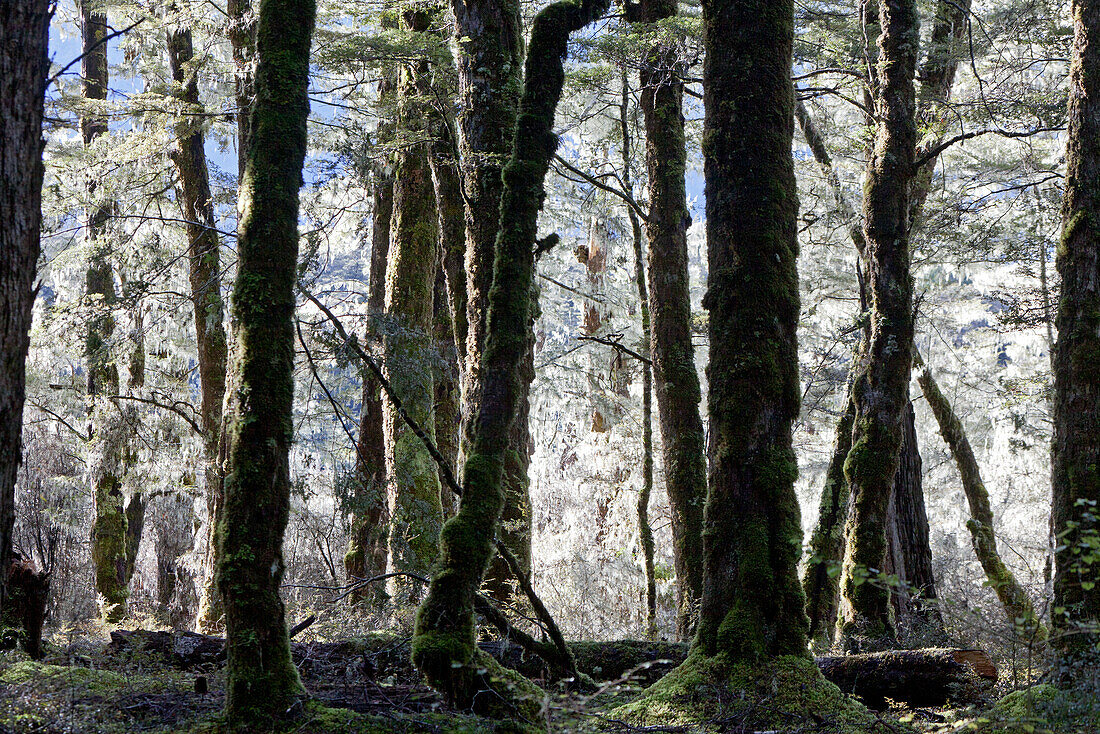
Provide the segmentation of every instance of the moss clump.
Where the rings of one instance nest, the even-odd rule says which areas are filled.
[[[90,692],[114,691],[129,686],[126,677],[114,672],[81,667],[58,666],[29,661],[16,663],[0,673],[0,683],[7,685],[17,685],[31,683],[48,685],[55,684],[69,686],[79,686]]]
[[[814,731],[835,734],[909,731],[897,722],[883,723],[862,706],[823,678],[812,659],[784,655],[764,664],[731,663],[722,653],[709,658],[695,651],[685,663],[647,690],[636,700],[613,711],[612,716],[638,725],[691,726],[703,731],[758,730],[787,730],[810,724]]]
[[[1049,684],[1043,684],[1011,693],[1000,700],[988,711],[968,722],[970,730],[978,732],[994,732],[1006,734],[1030,734],[1044,732],[1052,734],[1085,734],[1100,731],[1100,700],[1095,687],[1087,686],[1064,690]]]

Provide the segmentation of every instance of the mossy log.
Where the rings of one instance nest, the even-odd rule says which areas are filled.
[[[949,702],[966,703],[980,699],[997,677],[997,669],[987,654],[980,650],[966,650],[943,648],[927,648],[915,650],[894,650],[865,654],[817,658],[816,662],[827,680],[835,684],[844,692],[859,696],[870,708],[884,708],[888,699],[914,706],[938,706]]]

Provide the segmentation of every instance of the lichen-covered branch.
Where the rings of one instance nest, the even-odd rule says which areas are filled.
[[[1047,631],[1041,623],[1028,596],[1011,571],[1003,562],[997,550],[993,515],[988,494],[981,476],[980,469],[964,429],[947,398],[941,391],[930,370],[918,353],[914,351],[914,362],[920,369],[916,378],[923,394],[937,421],[941,434],[948,445],[961,477],[962,487],[969,505],[971,518],[967,523],[975,553],[986,575],[989,584],[1001,602],[1009,621],[1025,639],[1039,640],[1046,639]]]

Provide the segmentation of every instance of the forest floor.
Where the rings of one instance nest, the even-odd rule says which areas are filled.
[[[20,652],[0,653],[0,734],[11,732],[178,732],[211,733],[222,731],[220,714],[225,701],[225,664],[213,659],[182,669],[164,655],[109,645],[105,635],[69,637],[63,645],[51,644],[43,661],[33,662]],[[505,726],[449,710],[435,692],[425,686],[410,666],[396,659],[407,651],[407,640],[394,636],[391,642],[370,641],[368,656],[361,640],[295,643],[295,659],[308,695],[288,711],[279,731],[300,734],[347,734],[385,732],[474,733],[513,730]],[[1085,722],[1066,721],[1056,728],[1035,713],[1034,701],[1019,696],[989,713],[973,709],[894,709],[878,714],[874,730],[888,734],[987,731],[1028,733],[1091,734],[1100,731]],[[598,692],[586,695],[548,694],[546,720],[539,730],[549,732],[691,732],[695,731],[756,732],[755,728],[727,719],[713,727],[700,728],[677,725],[636,727],[616,718],[616,708],[636,697],[644,686],[628,679],[604,684]],[[832,731],[820,723],[805,721],[781,730],[786,734]]]

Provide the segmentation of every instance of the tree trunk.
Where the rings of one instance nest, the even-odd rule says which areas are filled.
[[[437,444],[448,461],[450,468],[457,473],[461,426],[461,389],[465,364],[466,341],[468,336],[465,260],[465,220],[456,144],[450,132],[453,120],[444,117],[437,111],[434,116],[432,153],[429,157],[438,219],[441,260],[435,288],[435,337],[442,359],[435,373],[435,419]],[[458,497],[444,487],[442,501],[445,517],[450,518],[457,510]]]
[[[348,576],[361,579],[370,578],[385,573],[389,557],[389,512],[386,495],[386,479],[383,400],[377,378],[363,369],[363,394],[355,468],[355,494],[352,501],[351,538],[344,562]],[[373,221],[368,301],[371,337],[378,336],[380,319],[385,308],[385,275],[387,267],[393,198],[393,177],[380,170],[375,173],[373,197]],[[369,597],[380,603],[385,596],[383,584],[373,584],[351,596],[352,601]]]
[[[217,447],[222,419],[227,357],[227,342],[221,293],[220,244],[210,184],[202,129],[188,117],[177,124],[177,147],[171,155],[179,176],[178,192],[188,240],[189,278],[195,328],[201,403],[201,423],[205,462],[203,490],[208,511],[206,534],[207,551],[202,556],[207,564],[204,611],[199,620],[199,628],[214,626],[221,614],[221,604],[217,603],[213,553],[216,506],[220,504],[221,478],[217,461]],[[187,73],[194,57],[191,29],[184,27],[168,31],[167,41],[169,64],[173,79],[178,86],[173,90],[181,102],[193,111],[201,111],[196,72]]]
[[[453,2],[460,48],[457,61],[461,102],[458,123],[462,191],[465,204],[465,293],[466,319],[456,321],[456,336],[465,329],[464,357],[461,412],[463,422],[459,462],[463,466],[470,450],[475,423],[480,412],[481,366],[486,345],[486,324],[497,237],[501,218],[502,170],[512,148],[522,78],[523,32],[518,3],[513,0],[474,0],[470,2]],[[502,538],[528,571],[530,567],[531,521],[528,472],[530,435],[528,422],[530,381],[534,378],[532,351],[519,398],[520,409],[511,431],[510,452],[504,478],[505,505]],[[500,599],[508,598],[514,585],[505,564],[495,557],[485,575],[489,593]]]
[[[90,471],[95,510],[91,551],[95,572],[96,589],[101,598],[101,611],[109,621],[117,621],[125,615],[127,594],[126,553],[126,519],[121,473],[121,453],[125,429],[117,419],[118,409],[106,403],[106,396],[117,396],[119,388],[118,371],[110,352],[110,342],[115,326],[113,310],[117,300],[108,244],[102,240],[109,213],[106,205],[96,201],[97,182],[90,179],[87,186],[89,198],[85,227],[90,252],[86,280],[86,299],[92,310],[85,345],[88,368],[88,395],[91,407],[93,454]],[[80,5],[84,54],[82,61],[83,95],[86,99],[106,100],[108,84],[107,45],[107,18],[84,0]],[[81,118],[82,137],[86,148],[107,131],[107,119],[90,114]]]
[[[704,155],[709,279],[704,305],[709,311],[710,353],[708,370],[710,430],[710,477],[703,533],[705,556],[702,602],[695,648],[708,657],[722,652],[731,661],[753,663],[783,655],[808,657],[803,593],[796,574],[802,539],[798,503],[794,490],[797,464],[792,445],[792,424],[798,413],[800,399],[796,334],[799,311],[796,226],[797,197],[791,152],[794,98],[790,75],[793,29],[791,4],[774,3],[752,8],[731,0],[713,0],[704,6],[704,37],[707,54],[704,70]]]
[[[426,143],[407,144],[397,154],[390,242],[387,267],[385,309],[388,326],[384,342],[383,370],[408,412],[434,441],[434,381],[432,373],[435,358],[433,301],[439,258],[437,215]],[[441,487],[437,468],[421,441],[405,424],[389,401],[385,402],[386,469],[391,513],[390,562],[392,569],[427,575],[437,552],[442,521]],[[398,93],[400,125],[415,140],[426,132],[427,112],[417,99],[419,86],[428,73],[428,60],[420,60],[402,69]],[[404,14],[405,29],[420,33],[428,31],[429,13],[423,10],[410,10]],[[418,601],[419,587],[395,582],[393,588]]]
[[[652,404],[651,318],[646,276],[642,226],[637,214],[631,205],[626,210],[631,229],[635,271],[635,284],[638,294],[642,336],[641,353],[645,360],[640,365],[642,372],[642,483],[637,502],[637,514],[639,530],[639,544],[642,552],[646,589],[646,637],[654,640],[657,635],[656,611],[655,546],[648,510],[653,487]],[[624,69],[622,77],[622,90],[619,121],[622,139],[623,185],[629,195],[633,198],[632,165],[632,141],[628,119],[631,96],[628,75]],[[683,625],[678,618],[678,630],[683,632]]]
[[[256,92],[256,83],[255,76],[257,13],[251,0],[228,0],[226,10],[229,22],[228,31],[235,71],[235,83],[236,119],[238,130],[237,142],[238,162],[238,178],[243,177],[248,161],[252,127],[251,108]],[[242,203],[239,198],[238,209]]]
[[[444,270],[441,266],[437,273],[434,291],[434,336],[439,358],[433,372],[435,394],[433,411],[436,433],[436,443],[450,470],[456,473],[459,447],[460,425],[460,361],[457,351],[452,318],[452,310],[448,306],[448,290]],[[458,499],[449,488],[443,487],[441,491],[441,502],[445,519],[455,515]]]
[[[707,493],[704,433],[699,411],[701,393],[692,344],[690,287],[688,268],[687,229],[691,222],[685,187],[686,150],[682,104],[683,90],[675,48],[655,47],[645,55],[640,73],[642,110],[645,122],[649,204],[646,226],[649,255],[649,303],[653,366],[667,490],[671,512],[674,559],[677,577],[678,632],[681,639],[690,639],[694,632],[703,578],[703,510]],[[652,23],[677,15],[677,0],[642,0],[641,22]]]
[[[907,400],[913,332],[912,286],[909,274],[908,225],[909,188],[915,156],[914,79],[917,49],[918,20],[915,2],[903,0],[897,3],[879,2],[880,34],[875,106],[878,117],[875,147],[868,167],[864,203],[864,222],[871,300],[871,336],[853,387],[855,414],[852,447],[844,466],[850,485],[850,510],[845,529],[846,546],[838,636],[847,651],[865,651],[893,646],[897,638],[889,612],[890,588],[877,581],[886,560],[886,511],[902,445],[902,416]]]
[[[256,99],[251,114],[252,138],[242,179],[238,249],[238,271],[232,303],[236,327],[227,422],[228,469],[224,484],[224,516],[218,529],[219,559],[218,579],[226,611],[228,654],[226,713],[231,726],[266,728],[272,717],[285,711],[302,688],[290,654],[284,608],[278,592],[284,573],[282,542],[290,506],[289,446],[292,439],[295,286],[298,245],[298,195],[306,146],[307,94],[310,44],[316,9],[312,0],[262,0],[257,37]]]
[[[831,458],[819,504],[817,521],[808,546],[808,560],[802,579],[803,589],[806,596],[806,610],[809,621],[809,638],[815,650],[824,651],[831,646],[838,613],[840,590],[840,568],[844,555],[844,521],[848,514],[850,493],[848,482],[844,475],[844,462],[850,450],[855,409],[849,386],[845,409],[838,419]]]
[[[504,503],[503,477],[523,383],[522,364],[529,342],[537,219],[544,197],[544,180],[557,142],[552,132],[554,114],[564,82],[563,62],[570,34],[597,20],[607,9],[607,0],[576,3],[571,0],[546,6],[535,18],[512,156],[502,176],[503,190],[492,282],[498,286],[490,291],[487,338],[480,371],[479,415],[472,430],[464,467],[463,494],[459,511],[443,528],[439,555],[428,594],[418,614],[412,652],[414,661],[430,683],[456,705],[511,718],[537,719],[543,695],[524,679],[515,679],[477,648],[474,600],[492,553],[492,540]],[[477,695],[490,690],[497,694]],[[498,55],[506,49],[496,46]]]
[[[242,184],[248,159],[252,125],[251,108],[255,95],[255,69],[257,14],[250,0],[228,0],[226,10],[229,22],[228,31],[234,65],[238,164],[238,222],[243,216],[243,195]],[[222,523],[224,508],[224,475],[228,458],[228,432],[227,417],[223,414],[216,438],[216,476],[215,491],[208,496],[208,540],[204,563],[204,579],[196,626],[203,631],[221,630],[224,620],[224,608],[216,576],[220,561],[217,539],[217,527]],[[231,357],[228,352],[235,339],[235,335],[227,335],[227,353],[225,359],[224,382],[228,383],[233,377],[228,368]],[[228,384],[222,386],[223,394],[232,390]]]
[[[998,596],[1010,623],[1024,638],[1043,640],[1048,632],[1041,624],[1028,596],[1011,571],[1002,561],[997,549],[994,530],[994,520],[988,493],[981,478],[980,469],[961,423],[927,367],[915,352],[915,362],[920,369],[917,380],[939,426],[940,432],[949,447],[960,473],[962,486],[968,502],[971,518],[967,523],[975,553],[985,573],[990,586]]]
[[[5,182],[0,191],[0,302],[0,571],[0,608],[5,607],[8,570],[13,561],[13,529],[15,517],[15,483],[22,456],[22,431],[26,367],[35,290],[34,283],[40,246],[42,181],[44,176],[42,126],[46,77],[49,69],[48,34],[52,5],[46,0],[0,4],[0,178]]]
[[[1056,322],[1058,336],[1054,356],[1053,516],[1058,547],[1055,554],[1054,607],[1055,644],[1063,674],[1072,679],[1095,675],[1100,666],[1100,561],[1097,551],[1100,522],[1097,517],[1100,489],[1100,244],[1100,1],[1076,0],[1072,5],[1074,43],[1070,74],[1068,114],[1067,170],[1063,203],[1063,232],[1055,263],[1063,281]]]
[[[943,646],[947,641],[943,620],[938,606],[929,537],[929,527],[923,492],[922,460],[918,449],[914,410],[908,402],[903,417],[903,437],[898,466],[888,507],[887,533],[888,561],[886,570],[898,576],[899,583],[892,593],[892,601],[900,643],[907,648]]]
[[[927,55],[919,73],[921,83],[918,101],[918,119],[920,128],[927,130],[922,148],[937,146],[941,141],[949,120],[953,119],[946,109],[960,60],[966,56],[965,41],[971,4],[970,0],[937,0],[933,29],[927,45]],[[911,234],[922,224],[925,203],[929,194],[938,156],[916,169],[910,186],[909,226]]]

